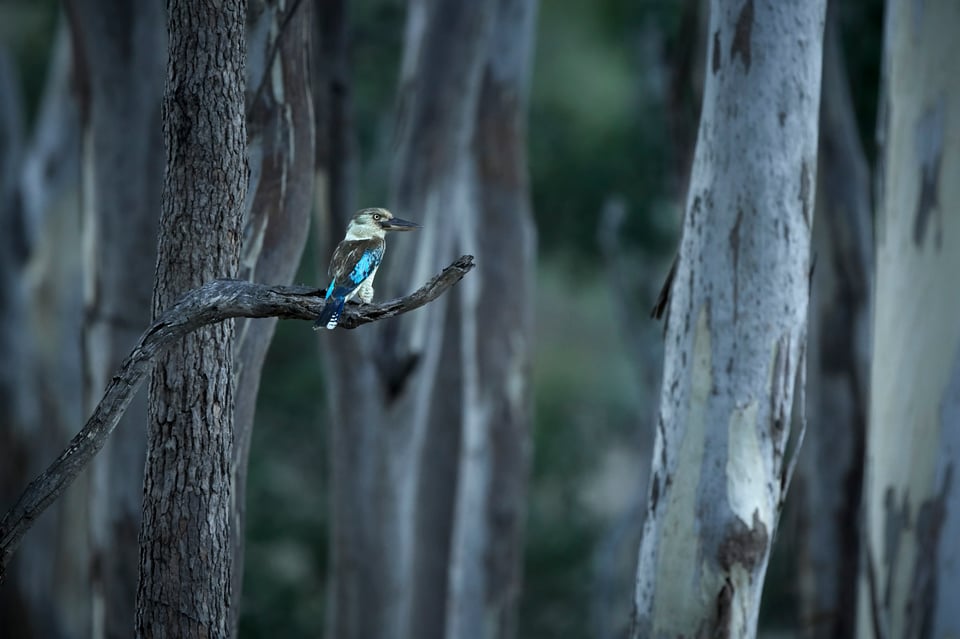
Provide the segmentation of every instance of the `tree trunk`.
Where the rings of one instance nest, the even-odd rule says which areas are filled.
[[[859,637],[946,637],[960,633],[960,607],[956,606],[960,583],[960,493],[957,489],[956,466],[960,453],[960,298],[957,294],[957,275],[960,271],[960,182],[956,178],[960,169],[960,81],[955,71],[956,35],[960,26],[960,5],[950,0],[938,0],[920,4],[894,0],[888,2],[878,131],[882,147],[876,241],[876,279],[867,466],[864,493],[867,533],[866,567],[861,582],[858,625]]]
[[[820,72],[825,2],[781,3],[770,0],[713,0],[711,10],[705,93],[675,283],[672,291],[648,511],[638,564],[633,637],[755,636],[765,571],[790,468],[785,459],[795,393],[801,391],[805,352],[810,238],[815,183]]]
[[[460,418],[462,427],[453,533],[450,555],[446,632],[448,639],[511,637],[515,635],[520,587],[530,445],[531,398],[529,381],[532,349],[535,243],[527,170],[526,137],[526,111],[537,4],[529,0],[498,0],[481,84],[470,164],[472,217],[457,225],[462,252],[477,255],[477,273],[458,288],[461,321],[460,348],[463,365]]]
[[[224,322],[193,333],[158,357],[150,385],[148,442],[136,621],[138,637],[225,637],[230,633],[232,596],[233,452],[233,322]],[[155,317],[191,288],[213,278],[238,276],[243,203],[247,184],[244,90],[246,2],[239,0],[212,5],[172,0],[168,4],[169,61],[163,113],[167,158],[163,189],[154,308]]]
[[[291,282],[299,265],[307,237],[314,175],[314,126],[308,69],[311,4],[284,0],[253,0],[248,8],[249,60],[247,71],[247,100],[248,152],[251,177],[246,200],[249,208],[245,210],[240,277],[257,283],[284,284]],[[234,357],[237,374],[234,425],[235,431],[234,454],[236,505],[233,535],[234,571],[233,591],[238,598],[232,609],[232,634],[236,635],[241,610],[239,603],[243,574],[246,481],[251,438],[262,367],[276,328],[276,318],[238,321]]]
[[[364,334],[336,334],[330,338],[327,362],[331,392],[331,450],[334,481],[332,553],[333,587],[329,636],[339,637],[433,637],[460,632],[482,614],[482,623],[468,631],[510,635],[518,592],[523,503],[526,481],[529,402],[527,384],[533,242],[526,182],[523,121],[534,9],[530,2],[410,2],[399,98],[397,148],[393,163],[391,209],[425,224],[418,236],[392,239],[378,283],[380,297],[403,292],[461,252],[476,252],[482,276],[469,292]],[[330,131],[320,163],[330,233],[328,247],[342,236],[350,199],[346,95],[342,5],[327,12],[327,39],[334,57],[326,60],[327,86],[317,107]],[[507,278],[516,289],[493,308],[484,307]],[[493,313],[503,324],[486,328],[477,318]],[[461,452],[461,433],[466,433],[468,447],[484,459]],[[467,478],[458,498],[457,477],[462,470]],[[455,550],[450,546],[455,524],[458,530]],[[319,259],[325,266],[329,247]],[[501,24],[492,40],[495,19]]]
[[[72,0],[68,5],[83,90],[81,206],[83,223],[84,295],[84,414],[91,414],[111,376],[136,343],[150,319],[150,288],[143,284],[151,280],[156,264],[156,228],[159,215],[163,156],[160,111],[166,55],[166,36],[162,4],[156,0],[131,4],[122,0]],[[90,496],[90,549],[93,624],[92,637],[128,637],[134,624],[143,469],[146,444],[146,396],[143,392],[134,399],[116,433],[93,464]]]
[[[404,320],[395,320],[381,330],[365,329],[367,334],[337,334],[330,342],[327,363],[331,393],[331,456],[333,475],[332,602],[328,636],[343,638],[440,636],[442,632],[449,531],[453,486],[448,477],[421,484],[420,474],[441,470],[436,464],[424,468],[427,425],[431,396],[449,398],[454,413],[445,423],[443,442],[458,434],[460,394],[455,381],[434,386],[446,302],[440,301]],[[462,212],[458,205],[450,207],[452,189],[464,182],[459,168],[468,154],[482,58],[483,32],[489,10],[488,2],[466,4],[447,0],[435,3],[412,2],[409,7],[407,39],[401,82],[399,148],[394,159],[394,212],[425,224],[422,236],[392,238],[378,282],[378,297],[406,291],[412,282],[424,279],[454,253],[452,223]],[[332,210],[329,239],[335,243],[342,236],[348,211]],[[418,492],[420,486],[434,485],[450,497],[426,504]],[[411,343],[409,327],[428,318],[432,327]],[[334,94],[332,124],[344,113]],[[455,467],[455,449],[447,451],[445,470]],[[341,165],[330,176],[347,174],[346,161],[330,158]],[[330,179],[331,195],[343,184]],[[348,202],[348,198],[332,198],[334,204]],[[343,148],[348,140],[339,137],[337,147]],[[329,253],[319,259],[325,266]]]
[[[816,221],[812,235],[817,259],[811,294],[809,371],[807,395],[811,421],[801,454],[792,502],[798,530],[797,579],[803,636],[842,639],[854,636],[858,566],[860,557],[860,515],[866,430],[868,351],[868,316],[872,263],[872,231],[869,170],[859,137],[840,38],[837,7],[833,4],[828,10],[824,49],[823,87],[820,114],[819,158]]]
[[[12,348],[19,349],[23,362],[15,363],[18,355],[0,358],[6,364],[14,364],[17,401],[27,405],[3,402],[3,410],[15,410],[21,417],[0,420],[0,447],[9,463],[0,465],[0,501],[7,505],[59,450],[59,442],[69,438],[82,418],[79,337],[82,316],[80,290],[76,193],[78,160],[77,105],[70,88],[71,46],[67,23],[62,19],[56,33],[42,99],[31,136],[14,169],[11,198],[2,200],[18,210],[13,230],[2,235],[11,245],[0,259],[13,259],[12,267],[20,269],[21,282],[3,286],[3,294],[11,296],[6,312],[13,324],[22,321]],[[90,614],[86,476],[79,479],[67,492],[64,500],[49,509],[24,541],[4,583],[0,585],[0,626],[20,637],[84,637],[89,634]],[[6,99],[13,99],[16,93],[3,91]],[[18,311],[14,306],[22,301],[26,306]],[[29,257],[30,265],[16,263]],[[20,321],[13,317],[22,312]]]

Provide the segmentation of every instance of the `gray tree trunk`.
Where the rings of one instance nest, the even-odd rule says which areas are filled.
[[[139,339],[140,334],[151,318],[151,290],[145,283],[151,281],[156,265],[156,235],[163,167],[160,107],[166,58],[166,32],[162,3],[154,0],[131,4],[122,0],[70,0],[69,7],[83,98],[81,202],[84,287],[84,414],[91,414],[110,378]],[[92,602],[92,638],[105,637],[128,637],[134,624],[143,471],[146,443],[146,393],[140,393],[132,402],[118,430],[92,465],[90,496],[90,547]]]
[[[633,637],[719,636],[743,638],[755,636],[763,582],[790,465],[785,460],[795,393],[803,388],[811,224],[814,204],[824,2],[783,3],[772,0],[713,0],[711,10],[705,91],[678,266],[671,299],[648,511],[638,562]]]
[[[150,385],[148,440],[136,623],[139,637],[226,637],[230,634],[233,591],[231,530],[234,520],[233,457],[233,370],[234,325],[228,321],[195,332],[158,357]],[[243,208],[247,182],[244,99],[246,2],[239,0],[212,5],[170,0],[168,7],[169,54],[167,84],[163,101],[163,126],[167,155],[163,189],[154,308],[155,317],[186,292],[207,280],[238,275]]]
[[[537,5],[533,0],[497,0],[478,102],[469,172],[472,216],[457,225],[461,252],[477,255],[478,268],[456,291],[460,306],[460,348],[462,367],[460,420],[462,436],[449,567],[446,636],[450,639],[514,637],[520,588],[530,446],[531,399],[529,378],[532,354],[535,242],[527,169],[526,117]]]
[[[308,69],[311,4],[303,2],[253,0],[249,5],[248,18],[247,113],[248,155],[251,177],[247,193],[243,225],[243,243],[239,276],[253,282],[275,284],[291,283],[307,240],[314,175],[314,122]],[[236,635],[241,610],[239,605],[243,575],[246,480],[250,445],[262,367],[276,327],[276,318],[237,321],[234,361],[236,376],[235,434],[234,451],[236,506],[233,534],[234,569],[233,586],[236,604],[232,608],[232,633]]]
[[[0,501],[7,505],[34,475],[42,470],[82,419],[79,337],[82,314],[80,293],[77,201],[78,134],[76,101],[70,89],[71,45],[66,22],[62,19],[54,41],[43,95],[32,133],[7,177],[8,195],[2,201],[16,210],[11,229],[2,234],[10,243],[2,259],[19,272],[20,281],[11,278],[3,287],[5,313],[16,342],[7,345],[14,350],[0,359],[16,374],[7,380],[16,385],[14,402],[2,401],[3,408],[20,416],[0,420],[0,447],[9,463],[0,465]],[[0,590],[0,626],[20,637],[86,637],[90,626],[90,587],[87,533],[87,478],[82,478],[70,488],[65,499],[48,510],[25,541]],[[19,91],[3,90],[4,100],[15,100]]]
[[[378,283],[378,298],[410,290],[461,252],[474,251],[481,265],[479,286],[404,319],[353,333],[325,334],[331,398],[331,449],[333,473],[332,600],[328,634],[333,637],[431,637],[446,633],[448,605],[456,609],[449,630],[455,633],[481,610],[494,614],[474,631],[508,632],[514,617],[518,583],[523,492],[526,484],[528,288],[533,251],[526,187],[522,121],[533,10],[531,3],[410,2],[399,99],[397,145],[393,163],[391,209],[425,225],[419,234],[392,239]],[[324,74],[318,107],[322,128],[318,148],[320,215],[329,234],[319,262],[325,267],[331,245],[341,238],[350,207],[351,169],[343,3],[324,8]],[[487,332],[477,323],[478,305],[507,276],[527,295],[495,312],[511,324],[486,347]],[[468,427],[470,445],[487,456],[482,464],[470,468],[463,498],[480,511],[456,510],[457,478],[461,468],[461,433]],[[464,417],[481,403],[489,412],[466,427]],[[449,563],[454,522],[459,529],[455,564]],[[503,39],[491,40],[495,20],[503,20]],[[493,235],[511,231],[500,254]],[[504,377],[481,382],[479,374],[499,374]],[[511,391],[505,398],[491,398],[506,387]],[[494,231],[477,232],[484,220]],[[494,138],[481,140],[480,129]]]
[[[866,431],[869,315],[873,249],[869,170],[859,137],[840,40],[837,8],[829,8],[826,28],[820,124],[817,210],[812,239],[817,260],[811,293],[809,373],[807,388],[810,424],[801,454],[792,502],[797,523],[798,548],[796,570],[803,636],[842,639],[853,636],[856,618],[856,592],[861,546],[860,513]]]
[[[956,35],[960,29],[960,4],[949,0],[914,3],[892,0],[887,7],[878,135],[882,149],[877,206],[876,273],[869,430],[864,494],[867,549],[859,599],[858,635],[862,637],[919,638],[953,636],[960,632],[960,492],[957,488],[957,464],[960,459],[960,297],[957,293],[957,277],[960,272],[960,145],[960,79],[956,72]]]
[[[25,273],[33,248],[20,196],[21,165],[24,152],[24,130],[23,97],[15,62],[6,47],[0,46],[0,448],[3,452],[4,463],[0,464],[0,510],[16,498],[18,489],[29,481],[34,448],[40,430],[38,396],[35,369],[35,345],[30,327],[28,289]],[[57,632],[54,610],[34,585],[38,581],[48,588],[53,587],[49,577],[53,561],[41,566],[31,566],[19,561],[13,568],[10,583],[0,585],[0,626],[25,637]],[[46,526],[41,535],[46,543],[53,544],[52,527]]]

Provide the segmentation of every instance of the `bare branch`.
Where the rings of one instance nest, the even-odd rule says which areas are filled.
[[[136,346],[109,382],[101,400],[84,426],[55,461],[30,484],[0,522],[0,581],[22,537],[44,510],[55,501],[100,450],[116,426],[159,352],[175,341],[204,326],[236,317],[260,318],[275,317],[290,319],[315,320],[323,307],[322,289],[303,286],[269,286],[241,280],[215,280],[189,292],[174,307],[167,311],[144,332]],[[408,296],[378,304],[346,306],[338,327],[350,329],[417,309],[434,300],[463,278],[474,267],[473,256],[466,255],[458,259],[422,287]]]

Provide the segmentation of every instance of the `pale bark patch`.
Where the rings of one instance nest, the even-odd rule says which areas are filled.
[[[766,466],[758,436],[757,427],[758,403],[754,399],[744,406],[735,408],[731,415],[728,427],[728,440],[729,452],[726,466],[727,492],[730,509],[744,522],[751,521],[751,516],[756,516],[755,504],[756,500],[755,495],[748,494],[753,487],[763,486],[765,482]],[[769,525],[769,519],[763,520]]]
[[[702,551],[695,527],[689,526],[687,519],[697,508],[701,466],[706,442],[706,410],[712,387],[711,341],[708,306],[704,305],[700,310],[695,330],[692,367],[690,413],[674,467],[683,467],[685,472],[673,474],[668,480],[669,488],[664,494],[672,503],[664,509],[662,548],[657,558],[657,591],[654,597],[654,620],[678,619],[685,618],[692,621],[687,629],[690,637],[696,633],[696,614],[686,614],[681,610],[663,610],[666,605],[674,606],[677,602],[689,602],[693,611],[700,608],[699,602],[713,595],[698,588],[709,581],[692,576],[688,579],[678,579],[676,575],[685,571],[689,562],[687,558],[692,553],[699,555]],[[711,570],[709,562],[703,561],[700,569],[712,574],[717,587],[704,590],[719,590],[719,576]],[[654,637],[662,632],[677,630],[673,624],[670,628],[654,628]]]

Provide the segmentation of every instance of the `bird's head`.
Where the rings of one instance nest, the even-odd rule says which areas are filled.
[[[357,211],[351,219],[348,228],[347,235],[359,239],[368,239],[374,237],[383,237],[386,231],[408,231],[420,228],[419,224],[395,217],[391,212],[383,208],[368,208]]]

